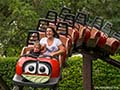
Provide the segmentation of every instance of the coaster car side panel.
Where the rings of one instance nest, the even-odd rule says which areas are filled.
[[[85,13],[81,11],[77,13],[75,19],[75,27],[80,28],[78,30],[79,34],[79,38],[77,43],[78,47],[82,45],[83,43],[87,43],[87,42],[90,37],[90,30],[88,28],[87,24],[89,17],[88,13]]]
[[[91,48],[97,47],[96,46],[101,34],[96,28],[93,28],[90,33],[90,37],[87,43],[87,46]]]
[[[101,32],[98,30],[102,30],[101,29],[103,25],[103,21],[104,22],[103,18],[102,18],[98,16],[96,16],[92,22],[90,26],[91,30],[90,28],[91,32],[91,34],[90,38],[87,43],[87,46],[91,48],[95,48],[96,47],[99,40],[101,36]]]
[[[71,14],[66,14],[64,20],[64,21],[68,23],[68,34],[71,35],[72,39],[72,43],[76,45],[77,42],[79,38],[79,32],[77,28],[75,28],[75,15]]]
[[[107,21],[103,26],[101,30],[100,29],[101,35],[101,36],[97,44],[98,47],[102,48],[105,44],[107,40],[108,37],[110,36],[112,27],[112,23],[111,23]]]
[[[98,41],[97,44],[98,47],[101,48],[103,47],[106,42],[107,38],[107,35],[102,32],[101,31],[101,36]]]
[[[66,51],[66,55],[70,56],[72,54],[71,50],[72,52],[72,39],[70,35],[68,33],[68,24],[65,22],[59,22],[57,25],[56,30],[58,33],[60,37],[60,39],[63,43],[64,47],[65,45]]]
[[[114,55],[118,50],[120,47],[120,41],[112,37],[108,38],[107,39],[107,40],[103,48],[104,50],[110,54]]]
[[[77,42],[77,47],[76,45],[77,48],[83,45],[83,44],[86,45],[90,37],[90,31],[86,26],[84,27],[80,30],[79,31],[79,38]]]

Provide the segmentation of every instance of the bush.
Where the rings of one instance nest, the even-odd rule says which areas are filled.
[[[16,57],[12,57],[6,58],[0,57],[0,73],[2,76],[2,77],[5,81],[6,83],[7,81],[7,84],[10,88],[13,87],[12,79],[15,73],[15,66],[17,59]]]
[[[98,60],[93,61],[93,73],[92,71],[93,77],[92,76],[93,82],[93,84],[95,89],[99,89],[101,88],[106,89],[104,88],[112,89],[116,89],[120,88],[120,70],[117,68],[102,61],[103,60],[98,59]],[[77,56],[76,57],[72,57],[68,58],[67,62],[67,66],[63,68],[62,75],[63,78],[62,79],[59,83],[59,90],[81,90],[83,89],[83,85],[82,70],[82,58],[81,58]],[[7,82],[7,84],[11,89],[13,86],[13,84],[12,79],[15,73],[15,65],[17,61],[17,58],[16,57],[12,57],[4,58],[0,57],[0,73],[4,74],[3,75],[3,79]],[[111,57],[118,60],[120,60],[120,55],[116,55],[114,56]]]

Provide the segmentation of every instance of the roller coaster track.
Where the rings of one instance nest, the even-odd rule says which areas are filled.
[[[115,60],[111,58],[106,56],[107,57],[103,57],[103,55],[101,53],[97,52],[92,53],[84,50],[83,48],[81,51],[81,53],[83,56],[83,90],[94,90],[94,86],[92,80],[93,82],[92,77],[92,70],[93,72],[92,67],[92,62],[93,60],[97,60],[98,58],[104,61],[104,62],[108,62],[107,63],[116,67],[120,69],[120,62],[117,60]]]

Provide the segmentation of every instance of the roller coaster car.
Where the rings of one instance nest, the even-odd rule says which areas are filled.
[[[97,46],[100,48],[104,47],[104,46],[106,42],[108,37],[111,36],[112,25],[113,24],[107,21],[103,26],[101,30],[100,29],[101,33],[101,36],[98,41]]]
[[[87,26],[88,19],[89,21],[89,17],[88,13],[87,13],[80,11],[76,14],[75,19],[75,27],[79,29],[80,31],[86,24]]]
[[[20,87],[29,86],[35,88],[40,88],[45,87],[52,88],[52,90],[56,90],[57,88],[57,86],[59,82],[61,74],[60,63],[56,60],[54,59],[50,56],[45,56],[37,57],[30,54],[23,54],[19,59],[16,65],[16,72],[13,78],[14,85],[15,85],[13,89],[14,90],[20,90]],[[46,57],[51,57],[49,58]]]
[[[16,65],[16,74],[14,76],[13,80],[15,85],[13,89],[14,90],[21,90],[21,86],[23,88],[25,86],[29,86],[35,88],[46,87],[50,87],[50,90],[51,90],[52,87],[52,90],[56,90],[58,82],[59,82],[61,75],[61,62],[58,60],[57,60],[50,56],[42,56],[42,55],[39,57],[34,56],[30,54],[27,54],[27,52],[31,50],[33,47],[33,45],[35,41],[40,39],[39,36],[39,32],[37,31],[29,31],[28,33],[27,42],[27,46],[22,49],[20,57]],[[49,57],[51,58],[48,58]]]
[[[74,50],[76,48],[77,42],[79,38],[79,32],[77,28],[75,26],[75,15],[71,14],[66,14],[64,20],[64,22],[68,23],[68,34],[71,35],[72,39],[72,42],[74,46]]]
[[[87,42],[86,46],[91,48],[95,48],[97,45],[98,41],[101,36],[101,32],[100,31],[103,25],[103,21],[105,21],[100,17],[96,16],[91,25],[88,29],[90,30],[90,37],[88,41]]]
[[[79,33],[79,38],[77,44],[76,48],[77,47],[78,49],[81,45],[82,47],[84,43],[88,43],[87,42],[90,37],[90,31],[91,30],[87,29],[86,25],[87,27],[88,18],[89,20],[89,15],[88,14],[81,11],[77,13],[75,19],[75,27],[78,29]]]
[[[120,50],[120,33],[118,32],[114,32],[112,36],[113,37],[108,37],[105,44],[103,48],[105,50],[106,54],[109,54],[114,55],[118,50],[119,48]]]
[[[59,35],[60,39],[65,47],[66,49],[66,56],[71,56],[72,54],[72,39],[70,35],[68,33],[68,24],[64,22],[58,22],[56,29],[56,30]]]

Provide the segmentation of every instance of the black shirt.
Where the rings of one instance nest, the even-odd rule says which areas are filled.
[[[34,52],[34,49],[31,49],[30,51],[30,55],[31,54],[38,57],[41,53],[40,51],[38,52]]]

